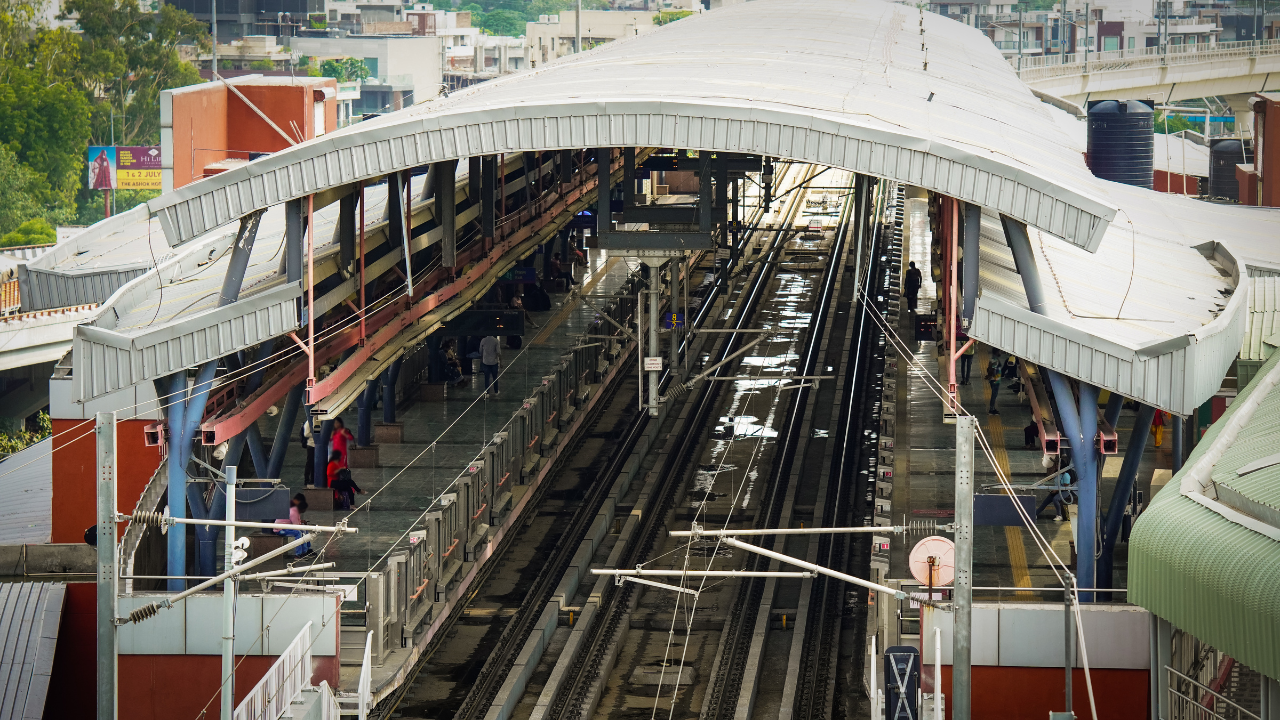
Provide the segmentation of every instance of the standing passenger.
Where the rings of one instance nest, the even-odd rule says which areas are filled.
[[[496,336],[487,336],[480,341],[480,353],[481,367],[485,384],[485,397],[498,398],[498,380],[501,360],[500,351],[500,344]]]
[[[909,310],[914,313],[917,308],[918,293],[922,283],[922,273],[916,266],[915,262],[910,262],[906,275],[904,285],[904,295],[907,297]]]
[[[348,448],[350,443],[354,441],[354,437],[350,430],[346,429],[344,421],[340,417],[335,419],[332,434],[331,448],[340,454],[343,467],[349,466],[348,455]]]

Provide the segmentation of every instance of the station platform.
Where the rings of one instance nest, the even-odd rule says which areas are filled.
[[[954,511],[955,426],[944,422],[942,401],[922,376],[921,367],[936,375],[946,385],[944,354],[931,339],[917,340],[914,315],[908,311],[904,297],[897,333],[914,355],[914,364],[900,358],[896,413],[898,423],[894,462],[893,523],[923,520],[950,522]],[[1024,445],[1024,428],[1031,423],[1032,413],[1026,395],[1009,392],[1010,380],[1003,380],[994,403],[999,414],[988,414],[992,390],[983,378],[992,353],[991,347],[977,343],[968,384],[959,386],[960,402],[979,419],[979,430],[988,436],[995,459],[1013,485],[1029,484],[1056,472],[1057,466],[1045,469],[1039,443]],[[974,588],[1040,588],[1061,587],[1046,558],[1025,526],[975,526],[974,561]],[[937,303],[935,287],[930,278],[930,241],[927,205],[922,199],[905,200],[903,236],[904,256],[924,272],[916,314],[931,315]],[[1121,453],[1105,456],[1099,484],[1100,507],[1105,512],[1116,484],[1124,452],[1131,435],[1136,411],[1125,407],[1115,428]],[[1060,558],[1071,563],[1074,505],[1068,505],[1069,519],[1055,522],[1052,503],[1035,520],[1038,528]],[[1154,474],[1172,467],[1171,440],[1167,435],[1159,448],[1149,437],[1140,466],[1136,488],[1148,502]],[[888,577],[914,583],[906,562],[918,535],[891,543]],[[975,590],[975,599],[1061,602],[1061,592]],[[975,448],[975,492],[997,493],[998,476],[980,446]],[[1118,542],[1114,570],[1114,587],[1126,588],[1127,542]],[[1045,498],[1047,490],[1034,492],[1037,507]]]
[[[434,498],[464,471],[495,432],[499,431],[561,356],[596,317],[596,313],[572,293],[551,293],[552,309],[530,313],[539,328],[527,327],[520,350],[502,345],[502,372],[497,399],[483,399],[483,378],[478,371],[460,386],[448,386],[444,401],[403,400],[395,419],[404,426],[402,443],[378,443],[378,468],[352,467],[353,480],[366,494],[356,496],[355,510],[347,511],[310,507],[303,519],[312,524],[329,525],[345,517],[360,532],[335,539],[324,551],[324,561],[338,563],[330,572],[363,574],[417,523]],[[624,260],[606,257],[604,251],[588,250],[588,266],[578,272],[579,292],[605,294],[617,291],[631,271]],[[306,455],[295,431],[285,458],[281,481],[295,493],[304,489]],[[355,433],[356,414],[354,406],[343,417],[346,426]],[[380,406],[375,412],[375,427],[382,414]],[[274,432],[274,427],[264,427],[264,436]]]

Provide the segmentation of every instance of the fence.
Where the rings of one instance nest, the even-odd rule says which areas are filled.
[[[1022,81],[1029,82],[1086,73],[1101,72],[1183,65],[1223,60],[1280,55],[1280,40],[1266,40],[1257,42],[1249,41],[1189,44],[1083,53],[1058,54],[1010,59]]]
[[[310,687],[311,663],[311,622],[308,622],[259,682],[234,711],[234,720],[276,720],[281,717],[292,702],[300,696],[304,688]]]

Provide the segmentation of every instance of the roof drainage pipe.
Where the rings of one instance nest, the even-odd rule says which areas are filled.
[[[1098,561],[1096,575],[1098,588],[1113,588],[1113,553],[1120,533],[1125,507],[1128,503],[1133,490],[1139,466],[1154,417],[1155,407],[1148,405],[1140,404],[1114,492],[1111,498],[1102,537],[1102,551]],[[1102,593],[1100,599],[1110,600],[1110,593]]]
[[[1069,442],[1078,477],[1077,566],[1078,583],[1085,588],[1094,588],[1097,521],[1097,477],[1098,455],[1093,439],[1097,433],[1097,410],[1098,388],[1083,382],[1078,383],[1079,401],[1077,406],[1067,378],[1048,368],[1044,368],[1052,389],[1055,404]],[[1040,315],[1047,315],[1043,289],[1025,224],[1002,214],[1001,219],[1007,242],[1013,253],[1016,268],[1022,279],[1030,310]],[[1093,601],[1093,593],[1079,592],[1080,602]]]

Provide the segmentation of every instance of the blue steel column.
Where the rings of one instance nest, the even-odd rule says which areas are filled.
[[[1076,525],[1078,585],[1085,588],[1094,588],[1097,508],[1097,451],[1093,443],[1097,432],[1097,388],[1082,382],[1079,386],[1081,398],[1077,407],[1067,379],[1055,371],[1044,368],[1054,395],[1054,401],[1066,432],[1078,478],[1078,498],[1079,520]],[[1040,315],[1046,315],[1046,305],[1038,271],[1024,224],[1002,214],[1001,219],[1007,242],[1013,253],[1016,268],[1022,278],[1029,309]],[[1078,594],[1081,601],[1092,601],[1094,594],[1082,592]]]
[[[265,474],[267,466],[262,459],[265,455],[260,436],[254,424],[255,438],[250,439],[248,429],[238,434],[228,442],[228,448],[224,461],[224,467],[239,465],[246,442],[250,442],[250,449],[254,464],[255,471],[260,478],[270,477]],[[274,340],[267,340],[259,345],[257,356],[254,361],[254,370],[246,377],[245,396],[252,395],[260,388],[270,356],[274,348]],[[238,370],[243,368],[237,367],[231,369]]]
[[[191,457],[195,440],[213,382],[218,362],[214,360],[206,363],[199,369],[186,406],[183,423],[182,454],[180,462],[191,517],[197,519],[220,519],[212,516],[205,505],[202,485],[186,482],[186,469]],[[215,542],[218,536],[212,526],[195,525],[198,547],[198,575],[212,575],[216,554]]]
[[[372,412],[377,400],[377,392],[379,384],[377,379],[371,379],[366,382],[365,390],[358,396],[357,405],[358,409],[356,441],[358,446],[365,447],[372,445]]]
[[[1098,507],[1098,451],[1095,441],[1097,434],[1097,401],[1099,392],[1096,387],[1079,381],[1079,419],[1081,438],[1079,448],[1073,443],[1071,455],[1080,479],[1077,500],[1079,510],[1076,524],[1077,546],[1077,580],[1082,588],[1097,588],[1095,567],[1096,561]],[[1079,597],[1083,603],[1093,601],[1093,594],[1081,592]]]
[[[382,384],[383,396],[383,422],[388,424],[396,422],[396,404],[395,391],[399,373],[403,358],[399,356],[383,374]]]
[[[1123,405],[1124,397],[1116,393],[1112,392],[1109,397],[1107,405],[1104,411],[1104,419],[1113,429],[1116,428]]]
[[[1125,454],[1115,489],[1111,498],[1102,536],[1102,550],[1097,567],[1097,586],[1101,588],[1113,588],[1113,553],[1120,533],[1125,507],[1129,501],[1155,413],[1155,407],[1144,404],[1140,406]]]
[[[327,468],[330,445],[332,438],[333,420],[323,420],[319,429],[313,435],[315,444],[314,453],[315,460],[313,482],[316,487],[328,487],[327,474]]]
[[[278,480],[282,471],[284,461],[288,446],[291,441],[293,432],[297,425],[298,410],[300,408],[305,385],[301,383],[288,391],[281,415],[281,419],[273,443],[272,452],[267,464],[266,477]]]
[[[166,404],[165,413],[169,436],[167,471],[168,502],[170,514],[177,518],[188,518],[186,502],[186,465],[182,450],[182,436],[183,418],[185,414],[186,372],[177,372],[167,378],[167,385],[160,394],[162,406]],[[167,533],[167,574],[171,576],[187,575],[186,560],[186,528]],[[171,578],[167,583],[167,590],[176,592],[186,589],[185,581]],[[163,383],[156,381],[158,391]]]

